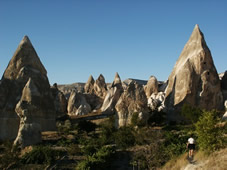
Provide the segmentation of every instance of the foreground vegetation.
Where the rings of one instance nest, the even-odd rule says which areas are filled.
[[[58,123],[58,132],[53,135],[49,138],[44,138],[43,143],[36,146],[26,148],[22,151],[15,149],[12,152],[12,143],[6,142],[0,144],[0,169],[43,169],[47,168],[51,169],[76,169],[80,170],[113,169],[118,169],[124,167],[124,169],[155,169],[163,167],[169,160],[175,160],[185,156],[187,151],[186,146],[187,139],[192,135],[197,141],[196,150],[201,150],[208,155],[215,151],[226,147],[226,124],[220,121],[218,112],[214,111],[209,112],[184,106],[181,114],[191,121],[178,125],[166,125],[162,115],[154,113],[150,120],[145,124],[140,122],[137,113],[133,114],[132,125],[128,127],[122,127],[117,130],[114,126],[114,117],[111,117],[98,124],[87,121],[82,121],[76,124],[72,125],[69,120]],[[197,117],[190,117],[191,112],[196,112]]]

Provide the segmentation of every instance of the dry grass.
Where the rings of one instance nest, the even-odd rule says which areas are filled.
[[[164,167],[160,169],[163,170],[181,170],[183,166],[184,168],[188,163],[187,157],[187,153],[184,154],[177,158],[173,159],[166,163]]]
[[[226,170],[227,164],[227,148],[217,151],[212,154],[208,156],[201,152],[196,153],[194,159],[194,163],[192,164],[189,163],[187,159],[187,155],[186,153],[183,155],[175,159],[169,161],[162,169],[163,170],[194,170],[192,169],[197,170],[197,169],[202,170],[214,169],[217,170]]]

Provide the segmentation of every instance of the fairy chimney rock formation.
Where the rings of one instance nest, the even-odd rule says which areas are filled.
[[[149,98],[153,93],[156,94],[158,93],[158,82],[155,76],[151,76],[148,81],[147,83],[144,87],[144,88],[147,98]]]
[[[118,73],[116,72],[114,80],[111,86],[113,87],[116,86],[122,86],[121,78],[120,77]]]
[[[68,108],[67,106],[68,114],[71,115],[85,115],[91,112],[91,108],[89,104],[87,102],[85,97],[82,93],[74,91],[72,91],[70,95],[70,97],[68,103]]]
[[[40,60],[28,37],[25,36],[20,43],[8,65],[2,77],[0,88],[0,97],[1,95],[0,104],[0,140],[5,140],[14,139],[17,135],[18,130],[19,126],[19,118],[15,112],[15,108],[22,95],[22,91],[29,79],[30,78],[38,84],[38,88],[45,98],[43,101],[43,104],[48,106],[46,109],[50,112],[54,112],[53,100],[51,95],[49,81],[47,77],[47,72]]]
[[[94,92],[94,85],[95,81],[92,75],[90,75],[90,76],[84,87],[85,94],[86,93],[88,93],[93,94]]]
[[[148,113],[149,111],[147,105],[147,98],[146,96],[142,85],[138,84],[134,81],[131,81],[126,90],[124,91],[116,104],[115,108],[117,113],[116,116],[116,127],[120,127],[129,125],[131,124],[131,120],[134,113],[138,113],[140,116],[141,121],[146,121],[148,118]]]
[[[100,75],[96,81],[95,80],[94,86],[94,90],[96,95],[102,98],[104,98],[106,94],[107,90],[107,86],[106,85],[104,76],[101,74]]]
[[[198,25],[196,25],[192,33],[181,54],[176,63],[172,72],[169,77],[169,82],[165,92],[166,93],[165,100],[165,104],[170,112],[174,110],[176,111],[180,109],[183,104],[186,103],[194,107],[198,107],[209,110],[212,109],[221,109],[223,105],[223,99],[221,91],[221,86],[219,78],[215,67],[213,61],[210,51],[206,44],[203,34],[200,30]],[[174,115],[171,116],[174,117]]]
[[[105,97],[104,101],[102,105],[101,110],[104,113],[114,113],[115,109],[115,106],[121,95],[123,91],[123,89],[120,77],[118,73],[116,73],[115,77],[110,89],[108,91]]]
[[[67,114],[67,101],[65,96],[58,88],[56,82],[51,89],[52,95],[54,99],[54,104],[56,112],[56,116],[58,117],[63,116]]]
[[[36,144],[41,142],[42,141],[41,136],[41,126],[42,120],[40,120],[40,116],[43,114],[41,108],[40,110],[40,105],[42,98],[42,96],[32,79],[29,79],[23,90],[21,99],[20,100],[16,106],[15,110],[20,118],[20,124],[17,137],[14,142],[14,145],[18,145],[19,147],[23,148],[27,146]]]

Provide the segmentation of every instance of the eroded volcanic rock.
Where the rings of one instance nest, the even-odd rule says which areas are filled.
[[[210,51],[205,41],[203,34],[200,30],[198,25],[196,25],[192,33],[181,54],[176,63],[172,72],[169,77],[169,81],[166,90],[165,104],[170,112],[174,110],[176,111],[180,109],[183,104],[186,103],[192,106],[198,107],[209,110],[214,109],[223,109],[223,99],[221,91],[221,86],[219,78],[215,67],[213,61]],[[172,115],[173,119],[174,117],[173,113]]]
[[[101,108],[101,111],[105,113],[113,113],[115,110],[115,106],[119,99],[123,91],[123,89],[120,77],[118,73],[116,73],[114,80],[109,90],[108,91]]]
[[[158,82],[155,76],[151,76],[148,81],[146,85],[144,87],[145,92],[148,99],[150,96],[152,96],[150,95],[154,93],[157,94],[158,92]]]
[[[104,99],[105,96],[107,92],[107,85],[106,85],[104,76],[101,74],[100,75],[96,81],[95,80],[94,86],[94,90],[96,95]]]
[[[1,95],[0,104],[0,140],[14,139],[17,135],[18,130],[19,126],[19,118],[15,112],[16,103],[17,104],[21,98],[23,89],[30,78],[31,78],[38,88],[43,98],[42,105],[43,103],[42,109],[47,111],[42,114],[47,114],[55,112],[52,96],[50,91],[50,87],[48,79],[46,70],[40,60],[28,37],[25,36],[19,45],[17,49],[9,63],[3,75],[0,86],[0,97]],[[42,129],[48,130],[49,128],[42,127]]]
[[[86,93],[93,94],[94,92],[94,85],[95,81],[92,75],[90,75],[90,76],[84,87],[85,94]]]
[[[116,116],[116,126],[118,127],[125,126],[131,124],[131,119],[134,113],[139,113],[140,119],[146,121],[146,120],[148,117],[148,115],[147,98],[145,94],[144,89],[142,85],[138,84],[134,81],[132,81],[127,87],[127,88],[123,93],[117,103],[115,107],[117,113]]]

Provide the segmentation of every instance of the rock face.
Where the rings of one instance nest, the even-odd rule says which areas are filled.
[[[54,84],[52,88],[51,86],[51,90],[54,100],[54,104],[56,112],[56,116],[58,117],[61,116],[66,115],[67,111],[67,101],[64,95],[61,91],[58,90],[57,84]]]
[[[96,81],[95,80],[94,86],[94,90],[96,95],[104,99],[105,96],[107,92],[107,87],[106,85],[104,76],[101,74],[100,75]]]
[[[213,61],[210,50],[207,46],[202,33],[197,24],[193,31],[189,40],[185,46],[178,60],[177,61],[173,70],[169,77],[168,82],[169,80],[166,90],[165,104],[170,112],[173,111],[173,107],[176,111],[180,110],[181,106],[186,103],[192,106],[198,107],[209,110],[212,109],[221,109],[223,104],[223,97],[222,97],[220,81],[215,67]],[[170,116],[174,119],[175,115],[171,114]]]
[[[95,83],[94,79],[92,75],[91,74],[87,82],[84,87],[85,94],[86,93],[93,94],[94,92],[94,83]]]
[[[134,113],[139,113],[141,119],[145,121],[146,121],[148,117],[147,98],[144,91],[143,86],[138,84],[134,81],[132,81],[128,86],[126,90],[123,93],[117,103],[115,107],[117,113],[116,116],[116,125],[117,127],[126,126],[130,124],[131,123],[131,119]]]
[[[221,80],[221,86],[222,90],[227,90],[227,72],[226,70]]]
[[[148,106],[152,111],[156,111],[160,112],[161,111],[165,111],[165,107],[164,102],[165,96],[164,92],[160,92],[158,93],[153,93],[148,99]]]
[[[158,92],[158,82],[156,78],[157,77],[151,76],[147,83],[144,87],[145,92],[148,99],[151,95],[151,94],[155,93],[156,95]]]
[[[73,91],[70,96],[68,103],[68,108],[67,106],[68,114],[71,115],[85,115],[91,112],[91,108],[89,104],[87,102],[85,97],[82,93],[74,91]]]
[[[105,98],[103,104],[101,108],[101,111],[104,113],[113,113],[115,110],[115,106],[121,95],[123,91],[123,89],[120,77],[118,73],[116,73],[115,78],[112,84],[110,89],[109,89]]]
[[[29,79],[23,90],[22,96],[20,100],[16,106],[15,110],[20,118],[20,125],[17,137],[14,142],[14,145],[16,145],[22,148],[23,148],[27,146],[36,144],[41,142],[42,141],[41,134],[41,128],[47,126],[49,126],[49,124],[46,125],[40,118],[41,116],[44,117],[44,121],[45,121],[50,118],[49,115],[43,114],[42,110],[40,110],[40,106],[42,106],[42,96],[39,90],[31,79]],[[42,123],[42,127],[41,126]]]
[[[17,104],[21,97],[23,88],[30,78],[34,81],[43,97],[46,96],[42,101],[44,113],[42,114],[49,114],[53,116],[55,111],[52,97],[51,95],[49,82],[47,77],[47,73],[29,39],[26,35],[19,45],[17,49],[9,63],[5,71],[1,81],[0,88],[0,140],[4,140],[13,139],[17,136],[19,125],[19,118],[15,112],[16,103]],[[42,130],[49,130],[53,128],[48,126],[49,127],[42,127]]]
[[[225,113],[222,118],[222,120],[223,120],[227,121],[227,99],[224,104],[225,108]]]

